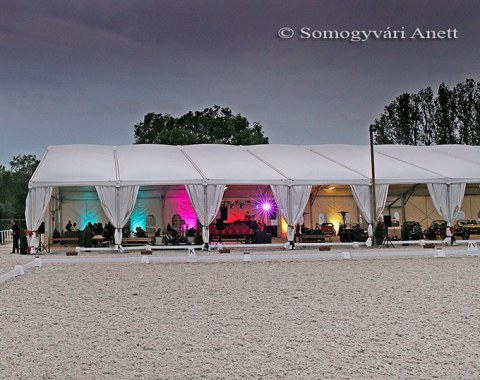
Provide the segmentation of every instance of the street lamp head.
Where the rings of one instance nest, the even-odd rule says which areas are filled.
[[[373,133],[374,132],[376,132],[377,128],[375,124],[373,124],[369,126],[369,131]]]

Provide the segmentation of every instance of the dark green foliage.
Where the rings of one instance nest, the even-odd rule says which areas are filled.
[[[246,118],[239,114],[234,115],[230,109],[214,105],[213,107],[204,109],[203,111],[189,112],[177,118],[167,114],[158,114],[150,113],[144,116],[144,121],[139,123],[134,126],[134,135],[136,144],[158,144],[177,145],[200,144],[211,144],[215,143],[220,144],[243,145],[264,144],[268,144],[268,138],[264,136],[262,126],[256,122],[251,125]]]
[[[451,91],[445,83],[440,84],[436,97],[430,87],[421,90],[415,94],[404,93],[386,106],[381,116],[374,121],[377,128],[375,143],[382,144],[430,145],[439,144],[459,144],[476,145],[480,144],[480,83],[476,83],[473,79],[468,79],[463,83],[457,84]]]
[[[19,155],[14,157],[10,162],[11,170],[6,170],[5,166],[0,166],[0,219],[23,219],[25,214],[25,202],[28,191],[28,182],[39,163],[34,155]]]

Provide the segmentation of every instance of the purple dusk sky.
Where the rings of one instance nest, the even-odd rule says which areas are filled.
[[[442,81],[451,86],[468,78],[479,79],[479,34],[480,3],[476,1],[381,0],[363,1],[350,0],[220,1],[78,0],[3,0],[0,4],[0,164],[7,165],[14,155],[31,153],[40,158],[49,145],[77,143],[120,145],[133,143],[133,127],[147,112],[166,113],[178,116],[190,110],[199,110],[216,104],[228,107],[254,121],[260,122],[271,143],[313,144],[330,143],[368,144],[368,127],[381,113],[385,105],[403,92],[415,92],[430,85],[436,91]],[[355,42],[346,37],[354,31],[384,31],[403,31],[405,38],[386,39],[383,33],[376,39],[372,34],[365,42]],[[416,29],[437,31],[442,38],[409,38]],[[342,32],[344,39],[313,39],[326,30]],[[290,40],[278,37],[279,28],[290,27],[295,34]],[[75,165],[80,164],[83,157],[64,157]],[[311,38],[302,38],[301,28],[309,28]]]

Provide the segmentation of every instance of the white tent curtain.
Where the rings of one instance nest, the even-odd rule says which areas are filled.
[[[290,243],[294,241],[294,226],[303,218],[303,214],[310,195],[312,186],[311,185],[299,186],[275,185],[271,185],[272,192],[275,198],[277,205],[286,221],[288,226],[287,235],[287,239]]]
[[[121,245],[123,235],[122,233],[122,229],[130,217],[135,205],[139,189],[139,186],[123,186],[119,187],[111,186],[96,186],[96,190],[103,209],[108,219],[114,226],[116,228],[114,236],[115,245]]]
[[[429,183],[427,186],[434,205],[436,210],[444,219],[447,223],[448,227],[452,225],[457,213],[460,209],[463,201],[466,185],[465,183],[446,184],[438,183]]]
[[[29,189],[26,201],[26,205],[25,216],[26,220],[27,230],[32,232],[37,230],[41,224],[44,216],[49,204],[52,195],[53,187],[41,187]],[[30,232],[29,235],[28,244],[30,247],[36,245],[36,238]]]
[[[385,207],[389,186],[388,184],[375,185],[376,205],[376,215],[373,219],[372,212],[372,201],[371,186],[367,185],[351,185],[351,188],[353,196],[362,216],[369,225],[368,228],[368,236],[373,236],[373,230],[372,226],[375,221],[381,216]]]
[[[190,201],[202,226],[202,238],[205,246],[207,246],[209,241],[209,226],[218,212],[225,190],[225,185],[185,185]]]

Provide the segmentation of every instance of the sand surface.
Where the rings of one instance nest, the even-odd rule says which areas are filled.
[[[295,262],[148,264],[56,264],[30,269],[24,275],[0,284],[0,379],[435,379],[475,379],[480,375],[480,257],[438,259],[430,258]],[[13,261],[29,262],[33,258],[0,254],[0,274],[13,268]]]

